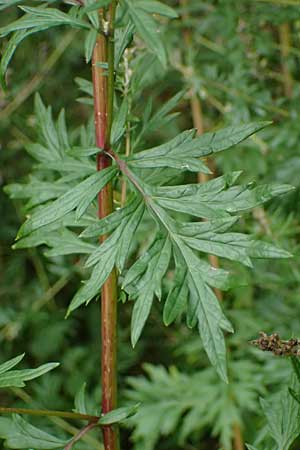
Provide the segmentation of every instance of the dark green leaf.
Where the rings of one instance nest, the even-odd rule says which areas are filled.
[[[165,67],[167,58],[166,51],[164,46],[163,41],[159,35],[158,30],[158,25],[149,14],[145,13],[142,9],[139,9],[137,4],[131,0],[123,0],[126,5],[131,19],[136,28],[137,32],[144,41],[147,47],[156,54],[163,66]]]

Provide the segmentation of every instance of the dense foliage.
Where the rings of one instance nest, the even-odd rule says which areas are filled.
[[[82,414],[100,415],[98,302],[99,290],[115,266],[119,275],[118,363],[120,392],[119,403],[126,406],[102,417],[100,425],[122,422],[121,433],[122,448],[147,449],[231,449],[272,450],[295,449],[300,428],[298,397],[299,367],[294,360],[295,377],[287,359],[264,353],[248,344],[262,330],[289,338],[299,335],[298,268],[299,140],[298,136],[299,84],[296,79],[300,53],[296,46],[299,38],[298,8],[291,1],[170,1],[165,4],[150,0],[121,0],[117,8],[114,57],[115,81],[114,115],[109,148],[104,149],[113,164],[97,173],[92,81],[89,65],[99,29],[105,33],[96,9],[108,6],[111,1],[55,2],[2,0],[0,4],[3,49],[1,64],[1,94],[2,180],[5,192],[1,193],[2,224],[1,266],[2,270],[0,322],[1,355],[0,378],[1,406],[72,411]],[[8,448],[65,448],[82,425],[54,415],[46,418],[15,415],[0,418],[0,434]],[[114,211],[107,218],[97,219],[97,193],[111,181],[113,188]],[[102,448],[96,426],[74,448]],[[109,79],[109,62],[98,62]],[[42,375],[25,389],[23,383]],[[21,370],[11,370],[20,362]],[[108,237],[100,244],[99,236]]]

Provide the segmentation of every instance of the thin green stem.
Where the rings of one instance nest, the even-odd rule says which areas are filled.
[[[117,2],[114,0],[111,4],[109,12],[109,24],[107,44],[107,51],[108,73],[107,100],[107,107],[108,109],[107,114],[106,141],[108,143],[110,142],[111,130],[113,118],[113,112],[114,90],[114,61],[115,47],[114,43],[115,25],[115,20],[116,8]]]
[[[72,425],[64,419],[60,417],[54,416],[50,416],[48,420],[57,426],[68,433],[72,434],[74,436],[78,435],[79,429]],[[36,401],[33,400],[31,396],[22,389],[18,388],[11,388],[12,392],[26,403],[35,406],[39,406]],[[92,448],[96,450],[103,450],[103,445],[97,441],[94,437],[86,434],[81,439],[86,442],[89,446],[89,448]]]
[[[49,410],[39,409],[15,408],[0,407],[0,414],[13,414],[11,413],[20,414],[25,414],[34,416],[47,417],[57,417],[75,420],[83,420],[95,423],[99,420],[99,416],[88,415],[84,414],[62,411]]]
[[[76,436],[74,436],[74,437],[65,448],[64,450],[71,450],[76,443],[77,442],[83,438],[87,433],[95,427],[97,426],[97,424],[92,422],[88,424],[84,427],[84,428],[80,430]]]

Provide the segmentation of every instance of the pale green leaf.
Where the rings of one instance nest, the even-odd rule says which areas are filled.
[[[124,218],[134,213],[140,201],[139,197],[133,197],[128,203],[127,205],[122,208],[118,209],[109,215],[104,218],[100,219],[95,223],[91,225],[82,232],[80,236],[88,238],[91,237],[97,237],[101,235],[106,234],[112,231],[119,226],[122,222]]]
[[[124,133],[126,128],[126,124],[128,111],[128,101],[126,97],[124,97],[123,100],[114,117],[111,133],[111,140],[112,144],[113,144],[117,143]]]
[[[82,414],[88,414],[85,401],[85,397],[86,383],[84,382],[78,391],[77,391],[74,402],[75,403],[75,407],[74,411],[79,413]]]
[[[122,272],[131,246],[135,236],[136,231],[142,219],[144,213],[145,207],[144,203],[140,203],[140,204],[137,208],[131,215],[123,229],[122,235],[118,243],[118,251],[116,261],[116,266],[120,272]]]
[[[139,0],[136,7],[140,8],[149,13],[162,15],[171,18],[177,18],[178,16],[177,12],[172,8],[166,5],[161,2],[154,0]]]
[[[98,1],[88,2],[91,3],[81,9],[81,13],[88,13],[94,11],[96,11],[101,8],[108,6],[111,2],[113,0],[96,0]]]
[[[276,400],[271,402],[261,398],[261,406],[268,422],[268,426],[271,436],[276,442],[278,449],[283,449],[288,450],[300,433],[299,424],[299,418],[300,406],[289,393],[287,388],[285,388],[276,396]],[[296,386],[295,378],[293,376],[292,387]]]
[[[153,301],[155,295],[160,298],[160,287],[162,279],[168,267],[172,253],[171,243],[168,237],[163,240],[161,250],[159,253],[154,253],[153,257],[150,256],[146,271],[139,281],[136,288],[136,293],[137,299],[134,304],[132,315],[131,328],[131,341],[134,348],[141,334],[150,312]]]
[[[44,236],[44,243],[52,249],[45,252],[46,256],[51,257],[62,255],[75,254],[88,254],[92,253],[96,249],[96,245],[91,244],[82,240],[74,233],[66,229],[63,229],[55,233]]]
[[[127,407],[124,407],[118,408],[107,413],[103,415],[100,419],[98,423],[103,426],[115,424],[119,423],[127,419],[136,413],[139,407],[139,404],[135,404],[135,405]]]
[[[36,378],[46,373],[55,368],[60,364],[56,363],[51,363],[45,364],[35,369],[10,370],[24,358],[24,354],[16,357],[8,361],[0,366],[0,388],[9,387],[24,387],[26,381]]]
[[[24,358],[25,354],[25,353],[22,354],[17,356],[6,362],[1,364],[0,367],[0,375],[7,371],[11,369],[15,366]]]
[[[117,249],[116,245],[112,245],[102,256],[100,260],[95,266],[90,277],[84,284],[77,292],[73,298],[70,304],[67,312],[67,316],[74,310],[83,304],[88,304],[95,296],[99,294],[102,286],[110,274],[114,267]]]
[[[69,138],[67,130],[65,114],[65,110],[63,109],[62,109],[59,114],[57,124],[57,131],[59,142],[60,147],[66,149],[68,149],[70,145],[69,140]]]
[[[86,63],[89,63],[92,57],[93,52],[96,42],[98,33],[96,29],[91,29],[87,34],[85,40],[85,57]]]
[[[152,169],[156,168],[167,167],[176,169],[184,171],[199,172],[208,174],[212,174],[210,170],[200,159],[195,159],[183,157],[179,158],[174,158],[166,156],[167,157],[153,158],[149,158],[145,157],[142,159],[134,160],[129,162],[130,167],[135,168],[142,168],[147,169],[152,168]]]
[[[33,213],[31,217],[23,224],[18,233],[18,239],[27,235],[43,226],[54,222],[60,219],[73,210],[91,194],[96,195],[94,191],[98,190],[98,192],[113,178],[117,171],[117,168],[109,167],[92,175],[75,187],[71,189],[52,203],[39,209],[39,211]]]
[[[19,19],[10,23],[9,25],[0,28],[0,36],[5,36],[15,31],[28,29],[33,28],[38,28],[42,27],[45,29],[52,27],[63,25],[68,25],[85,29],[90,29],[90,25],[86,22],[82,20],[77,19],[55,8],[46,8],[21,6],[21,8],[26,14]]]
[[[67,445],[68,441],[60,439],[55,436],[49,434],[40,429],[33,426],[27,422],[21,417],[14,414],[12,419],[0,418],[0,437],[5,439],[5,446],[14,449],[27,449],[34,448],[40,450],[61,449]]]

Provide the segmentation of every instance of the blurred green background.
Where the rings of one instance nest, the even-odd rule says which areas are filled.
[[[217,175],[234,170],[243,170],[242,181],[290,183],[297,187],[295,192],[244,215],[240,223],[241,230],[281,246],[295,255],[292,260],[256,263],[253,271],[227,261],[220,261],[221,266],[229,268],[248,281],[248,287],[232,290],[224,296],[223,305],[237,332],[228,338],[230,384],[226,385],[217,378],[204,353],[197,333],[186,329],[183,322],[167,329],[160,321],[161,306],[157,301],[139,344],[132,350],[129,337],[131,303],[120,305],[119,322],[119,367],[120,403],[130,400],[142,401],[141,412],[122,431],[123,449],[148,450],[218,450],[243,450],[245,442],[257,443],[258,448],[273,449],[267,435],[258,396],[272,396],[287,383],[290,369],[286,361],[261,353],[247,343],[261,332],[277,332],[284,338],[300,335],[299,269],[300,101],[300,4],[292,1],[227,0],[211,1],[190,0],[180,2],[168,0],[167,4],[178,10],[181,18],[170,22],[163,20],[161,25],[169,55],[169,67],[165,72],[154,56],[147,53],[137,56],[140,43],[136,41],[131,60],[133,74],[133,120],[138,120],[149,96],[153,97],[153,110],[159,110],[178,90],[184,93],[169,123],[145,136],[149,146],[170,138],[183,129],[193,127],[192,100],[197,100],[204,131],[230,124],[238,124],[252,120],[271,120],[274,124],[236,148],[215,158]],[[74,395],[86,380],[89,403],[93,411],[100,403],[100,359],[99,304],[95,302],[75,312],[68,320],[64,320],[66,308],[80,282],[80,270],[74,257],[47,258],[44,254],[45,248],[13,251],[11,247],[25,213],[23,201],[10,200],[1,189],[0,306],[0,359],[4,361],[25,351],[24,367],[34,367],[47,361],[59,361],[62,366],[24,389],[0,393],[0,405],[17,405],[55,409],[72,409]],[[86,123],[92,115],[92,107],[83,99],[74,78],[90,79],[90,67],[84,63],[83,40],[79,33],[63,27],[31,36],[18,48],[8,71],[8,93],[0,92],[0,185],[26,181],[35,162],[25,151],[25,145],[36,138],[36,121],[33,111],[33,94],[38,91],[46,104],[51,104],[55,117],[64,106],[69,128],[74,135],[80,134],[80,125]],[[12,7],[0,13],[0,27],[22,15],[18,8]],[[69,430],[67,422],[48,424],[48,428],[56,427],[62,435]],[[79,444],[77,449],[102,448],[93,440]],[[141,245],[152,227],[147,228],[138,237]],[[300,440],[294,448],[300,448]]]

